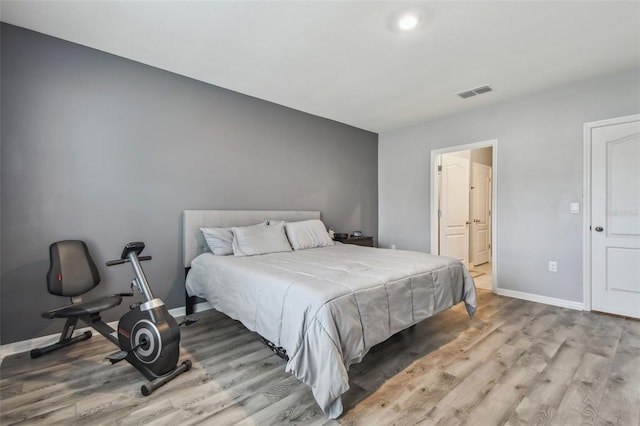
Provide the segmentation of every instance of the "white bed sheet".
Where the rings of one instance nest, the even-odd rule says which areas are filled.
[[[464,300],[470,317],[476,310],[476,295],[473,280],[465,267],[456,259],[416,252],[390,250],[340,244],[328,247],[248,257],[220,256],[204,253],[194,259],[186,281],[187,294],[206,298],[215,309],[241,322],[248,328],[286,350],[289,357],[286,369],[311,387],[316,401],[330,418],[337,418],[343,411],[341,395],[349,389],[347,370],[351,364],[359,362],[372,347],[400,331]]]

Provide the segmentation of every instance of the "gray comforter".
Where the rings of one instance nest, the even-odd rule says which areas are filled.
[[[371,348],[397,332],[464,300],[470,317],[477,307],[474,283],[466,268],[457,259],[407,251],[379,249],[342,244],[330,247],[249,257],[215,256],[207,252],[194,259],[186,281],[187,294],[206,298],[216,310],[242,322],[244,326],[285,349],[289,357],[286,369],[311,388],[318,404],[330,418],[337,418],[343,411],[341,395],[349,389],[348,367],[361,360]]]

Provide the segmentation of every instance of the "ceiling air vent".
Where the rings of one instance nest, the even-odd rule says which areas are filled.
[[[472,89],[472,91],[476,93],[477,94],[481,94],[486,93],[492,91],[492,89],[490,86],[486,85],[484,86],[483,86]]]
[[[471,97],[476,95],[476,93],[474,91],[470,90],[471,91],[466,91],[456,94],[462,98],[466,98]]]
[[[486,85],[482,86],[480,86],[469,90],[457,93],[457,95],[461,97],[462,98],[468,98],[477,95],[489,92],[493,90],[490,86]]]

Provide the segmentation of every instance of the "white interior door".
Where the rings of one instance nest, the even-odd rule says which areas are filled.
[[[468,263],[469,243],[469,163],[469,150],[455,153],[442,154],[441,172],[440,211],[440,255],[453,257]]]
[[[491,167],[483,164],[474,162],[472,166],[472,186],[471,195],[472,199],[471,248],[471,263],[476,266],[489,262],[491,258],[490,247],[491,240],[490,233],[491,179]]]
[[[592,190],[591,195],[591,257],[592,309],[622,315],[640,318],[640,120],[625,123],[591,128],[591,186]]]

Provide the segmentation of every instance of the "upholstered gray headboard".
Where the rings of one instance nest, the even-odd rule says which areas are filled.
[[[208,250],[206,243],[199,228],[208,227],[224,227],[253,225],[269,219],[289,221],[298,221],[312,219],[320,219],[322,214],[318,211],[281,211],[259,210],[185,210],[183,213],[183,263],[185,268],[191,266],[191,261],[200,254]]]

